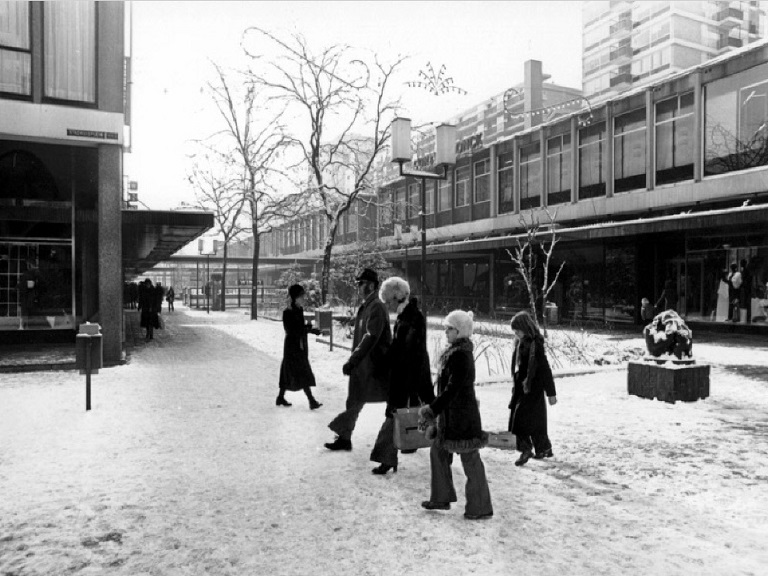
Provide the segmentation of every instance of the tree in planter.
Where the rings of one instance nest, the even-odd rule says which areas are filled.
[[[380,282],[389,276],[387,271],[392,265],[383,257],[381,249],[375,242],[359,242],[354,245],[352,250],[336,256],[330,271],[332,289],[334,297],[343,303],[346,307],[353,309],[357,302],[357,284],[356,279],[362,268],[371,268],[377,271]]]
[[[530,309],[535,322],[539,327],[538,302],[541,298],[542,307],[546,306],[547,298],[557,282],[565,264],[565,260],[561,263],[552,281],[549,280],[549,273],[552,256],[559,239],[556,232],[557,209],[553,214],[547,209],[543,209],[548,218],[549,236],[549,242],[539,239],[546,234],[540,230],[541,225],[534,215],[529,222],[521,213],[520,221],[525,231],[525,238],[522,243],[518,236],[517,241],[518,246],[513,251],[507,250],[519,273],[525,285],[528,294]],[[547,336],[546,313],[542,309],[543,332]],[[541,276],[538,269],[539,258],[543,258]],[[540,276],[542,280],[540,285],[538,280]]]
[[[227,174],[211,164],[208,155],[195,158],[195,163],[188,178],[190,184],[194,187],[196,199],[202,209],[209,209],[213,212],[215,225],[218,233],[223,239],[221,294],[221,310],[225,310],[226,304],[226,285],[229,245],[244,231],[243,212],[245,199],[241,192],[238,181],[234,180]]]
[[[234,83],[218,65],[214,64],[216,79],[207,85],[224,127],[201,143],[224,164],[243,173],[242,196],[244,200],[244,213],[248,216],[253,242],[252,270],[251,319],[258,319],[258,275],[261,237],[283,221],[297,215],[304,205],[298,201],[299,194],[279,193],[280,184],[286,184],[286,176],[278,164],[280,153],[289,142],[280,123],[281,111],[269,114],[270,106],[258,91],[258,86],[246,76]]]
[[[312,273],[308,278],[303,268],[298,264],[292,264],[282,272],[276,283],[278,287],[286,289],[295,284],[301,284],[304,288],[306,292],[305,300],[306,308],[310,309],[322,307],[322,302],[320,296],[320,288],[319,283]]]
[[[402,57],[389,64],[384,64],[375,57],[368,64],[348,47],[336,45],[313,52],[303,37],[297,34],[283,38],[257,27],[246,29],[244,48],[256,68],[249,70],[249,78],[256,85],[266,89],[274,101],[283,104],[288,114],[297,114],[304,127],[288,138],[291,145],[300,154],[295,168],[305,171],[309,177],[307,188],[317,196],[327,223],[321,282],[321,298],[326,303],[331,281],[332,255],[340,220],[363,191],[370,189],[375,160],[384,152],[390,136],[390,125],[398,105],[397,100],[390,100],[389,93],[393,77],[404,61]],[[249,47],[249,41],[265,40],[280,52],[280,57],[261,66],[264,51]]]

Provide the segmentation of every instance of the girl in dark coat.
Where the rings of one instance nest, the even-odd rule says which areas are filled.
[[[379,298],[391,312],[398,312],[392,343],[386,354],[386,365],[390,367],[387,404],[385,418],[370,457],[371,461],[377,462],[381,465],[372,470],[373,474],[382,475],[393,469],[396,473],[398,464],[398,454],[393,441],[394,424],[393,415],[395,410],[409,406],[416,407],[421,403],[430,403],[435,397],[432,385],[426,335],[426,320],[418,307],[417,298],[409,298],[410,288],[406,281],[398,277],[391,277],[383,282],[379,291]]]
[[[147,278],[139,287],[138,308],[140,311],[140,327],[146,328],[146,341],[153,340],[153,330],[159,327],[159,321],[157,307],[157,301],[155,289],[152,284],[151,280]]]
[[[322,406],[313,396],[310,388],[316,385],[315,378],[310,365],[308,355],[308,333],[320,334],[319,330],[312,328],[311,322],[306,322],[304,318],[303,306],[305,291],[301,285],[296,284],[289,287],[290,306],[283,311],[283,325],[285,330],[284,353],[280,371],[279,394],[276,400],[276,405],[287,407],[293,406],[284,397],[286,390],[293,391],[303,390],[308,398],[310,410],[314,410]]]
[[[520,312],[511,320],[511,326],[517,337],[517,344],[512,360],[512,372],[514,384],[512,399],[509,406],[511,412],[508,429],[516,435],[518,449],[521,453],[520,458],[514,463],[518,466],[522,466],[532,457],[539,459],[553,456],[551,444],[547,432],[547,414],[545,393],[551,406],[557,402],[554,380],[546,355],[544,340],[532,317],[526,312]],[[533,453],[534,447],[536,451],[535,457]]]
[[[454,454],[459,454],[466,477],[466,499],[465,518],[474,520],[493,517],[493,511],[490,493],[483,463],[478,450],[488,444],[488,434],[482,430],[481,418],[474,388],[475,372],[472,340],[473,320],[471,314],[457,309],[449,314],[444,321],[448,346],[441,356],[438,364],[437,397],[433,402],[420,410],[423,425],[428,425],[428,437],[435,437],[430,451],[431,479],[430,500],[422,502],[422,507],[431,510],[449,510],[450,503],[458,501],[450,472]],[[436,419],[436,428],[430,424]]]

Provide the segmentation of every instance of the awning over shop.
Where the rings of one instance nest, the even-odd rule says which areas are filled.
[[[150,269],[160,262],[168,259],[181,248],[214,226],[214,214],[207,212],[167,211],[122,210],[122,239],[123,263],[126,278],[130,279]]]
[[[580,240],[584,241],[649,234],[680,232],[687,230],[706,230],[715,231],[728,228],[744,230],[755,229],[764,230],[768,225],[768,204],[755,206],[743,206],[698,212],[683,212],[678,214],[634,219],[625,221],[613,221],[573,227],[557,227],[557,237],[564,242]],[[444,254],[489,249],[510,248],[517,245],[517,239],[523,241],[526,234],[491,235],[483,238],[473,238],[444,242],[433,242],[427,248],[427,254]],[[388,257],[404,255],[404,250],[394,250],[387,253]],[[549,229],[541,228],[538,235],[543,238],[550,234]]]

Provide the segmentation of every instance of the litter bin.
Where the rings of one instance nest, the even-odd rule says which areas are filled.
[[[315,328],[316,328],[322,331],[332,331],[333,314],[331,310],[315,310]]]
[[[85,323],[79,326],[79,332],[76,337],[76,368],[84,375],[89,368],[88,361],[90,358],[90,373],[97,373],[103,366],[103,346],[102,335],[98,324]],[[90,344],[90,356],[87,350]]]
[[[548,325],[554,325],[558,324],[559,320],[559,313],[557,305],[550,302],[546,304],[545,311]]]

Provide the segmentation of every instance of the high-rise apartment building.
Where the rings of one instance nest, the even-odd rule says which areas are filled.
[[[588,1],[583,3],[583,92],[586,97],[601,97],[614,95],[637,85],[646,83],[702,63],[714,57],[762,38],[765,34],[765,13],[760,1]]]

